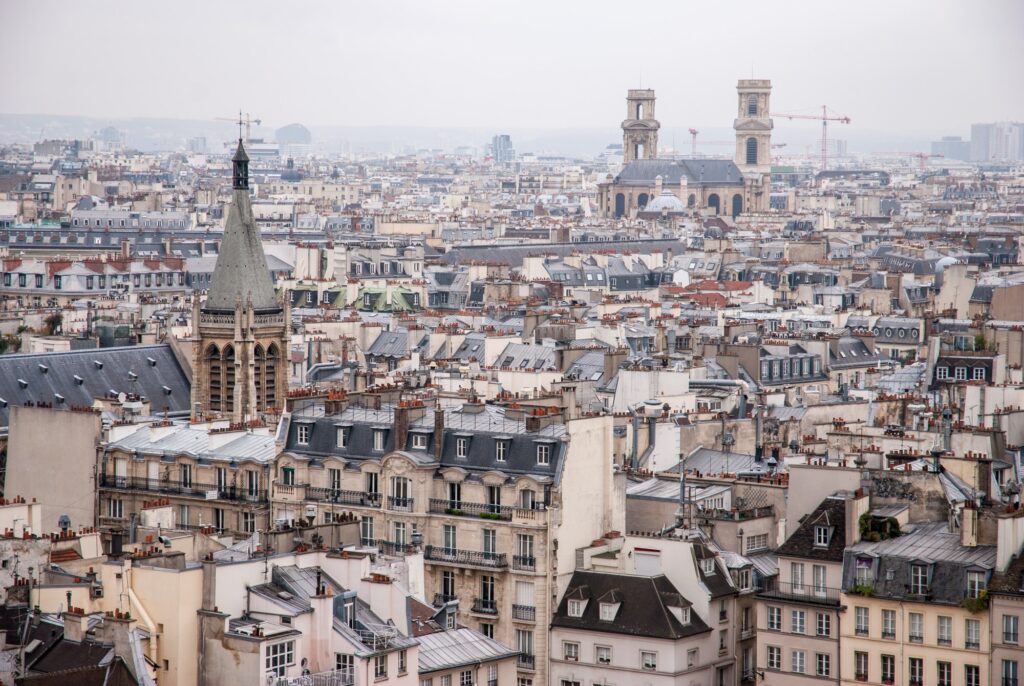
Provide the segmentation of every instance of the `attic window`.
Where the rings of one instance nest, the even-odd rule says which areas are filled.
[[[600,620],[608,622],[614,621],[615,617],[620,606],[620,603],[601,603],[599,608],[600,616]]]
[[[568,614],[571,617],[577,618],[582,617],[585,605],[585,601],[574,599],[570,599],[567,606]]]
[[[711,575],[715,574],[715,562],[713,557],[701,559],[701,566],[702,572],[706,575]]]
[[[828,547],[830,540],[830,531],[829,527],[821,526],[815,526],[815,536],[814,545],[817,547]]]

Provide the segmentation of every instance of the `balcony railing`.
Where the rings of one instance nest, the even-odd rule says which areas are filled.
[[[210,499],[257,502],[266,502],[268,498],[266,489],[249,489],[244,487],[155,478],[116,476],[104,474],[100,476],[100,486],[106,488],[144,491],[153,493],[170,494]],[[216,494],[211,499],[210,494]]]
[[[382,554],[392,556],[401,556],[413,552],[413,546],[409,544],[390,541],[383,539],[366,540],[363,544],[369,547],[377,547]]]
[[[1019,635],[1017,633],[1003,632],[1003,643],[1016,645],[1019,639]]]
[[[698,518],[729,521],[742,521],[773,516],[774,511],[773,506],[765,506],[761,507],[740,510],[710,509],[700,509],[695,513]]]
[[[439,607],[448,603],[449,602],[458,600],[458,596],[441,593],[435,593],[433,600],[433,604],[435,607]]]
[[[410,512],[413,510],[413,505],[414,501],[413,498],[390,496],[388,496],[388,510]]]
[[[818,587],[806,584],[796,585],[790,582],[780,582],[771,588],[757,588],[757,593],[760,597],[769,599],[838,606],[840,602],[840,590],[836,588]]]
[[[534,670],[536,663],[536,659],[534,655],[520,654],[517,658],[517,667],[521,669]]]
[[[534,556],[513,555],[513,569],[524,571],[536,571],[536,560]]]
[[[445,514],[453,516],[461,516],[499,520],[511,520],[513,508],[506,505],[477,503],[459,500],[437,499],[431,498],[429,505],[429,512],[437,514]]]
[[[512,615],[514,620],[527,621],[531,622],[536,621],[536,608],[533,606],[529,606],[513,604],[512,609]]]
[[[883,639],[891,640],[895,640],[896,636],[895,631],[889,631],[883,630],[881,634]]]
[[[965,648],[969,650],[980,650],[980,641],[974,641],[966,640],[965,643]]]
[[[354,667],[313,674],[308,674],[289,678],[285,677],[276,679],[270,683],[274,686],[354,686],[356,682]]]
[[[305,490],[305,499],[347,505],[373,507],[379,507],[382,496],[378,493],[369,493],[361,491],[338,489],[306,485]]]
[[[488,599],[484,598],[475,598],[470,610],[475,613],[494,615],[498,614],[497,601],[492,598]]]
[[[449,548],[428,545],[425,549],[425,559],[429,561],[465,565],[469,565],[492,568],[508,568],[507,555],[503,553],[490,553]]]
[[[1002,686],[1018,686],[1018,678],[1012,677],[1002,677]]]

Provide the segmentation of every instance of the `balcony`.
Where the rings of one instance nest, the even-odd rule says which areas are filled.
[[[304,675],[290,678],[286,677],[277,678],[269,682],[273,686],[354,686],[356,682],[354,668],[345,668],[332,671]]]
[[[1018,686],[1018,678],[1012,677],[1002,677],[1002,686]]]
[[[895,631],[889,631],[883,630],[881,634],[881,638],[888,640],[895,640],[896,636]]]
[[[517,666],[519,669],[532,670],[536,670],[536,657],[533,655],[520,654],[517,658]]]
[[[855,636],[868,636],[870,631],[865,627],[857,627],[855,630]]]
[[[761,588],[756,591],[758,596],[766,599],[833,606],[838,607],[840,603],[840,590],[836,588],[816,587],[805,584],[795,585],[790,582],[778,582],[774,588]]]
[[[512,609],[512,615],[514,620],[532,622],[536,621],[536,608],[533,606],[529,606],[513,604]]]
[[[468,565],[496,569],[503,569],[508,568],[507,555],[503,553],[489,553],[477,551],[472,551],[428,545],[425,550],[425,557],[426,561],[462,565]]]
[[[471,608],[471,612],[479,614],[496,615],[498,614],[497,604],[495,599],[479,598],[475,598]]]
[[[938,646],[951,647],[952,643],[951,638],[943,638],[939,637],[937,641]]]
[[[392,556],[403,556],[413,552],[413,546],[409,544],[390,541],[383,539],[368,539],[362,542],[365,546],[378,548],[383,555]]]
[[[439,607],[453,601],[458,601],[458,596],[441,593],[435,593],[433,600],[433,604],[435,607]]]
[[[702,509],[697,511],[696,517],[702,519],[724,521],[743,521],[773,516],[774,512],[773,506],[763,506],[765,507],[752,508],[741,510],[736,509],[732,510],[718,509]]]
[[[514,555],[512,565],[514,570],[527,571],[536,571],[536,560],[534,556],[530,556]]]
[[[858,681],[862,682],[866,682],[869,676],[865,673],[858,673],[856,674],[855,675],[855,680]]]
[[[129,520],[125,517],[99,516],[99,525],[107,527],[114,527],[114,528],[127,526]]]
[[[511,521],[513,507],[505,505],[477,503],[457,500],[431,498],[429,505],[429,512],[436,514],[446,514],[452,516],[462,516],[494,520]]]
[[[268,496],[266,489],[250,489],[242,487],[165,479],[153,479],[142,477],[115,476],[104,474],[100,476],[100,487],[113,489],[175,495],[208,499],[255,502],[267,502]]]
[[[1019,637],[1017,633],[1004,632],[1002,642],[1006,644],[1016,645],[1018,643]]]
[[[547,522],[547,507],[543,504],[539,503],[532,508],[525,508],[517,507],[513,508],[513,514],[512,521],[519,524],[544,526]]]
[[[969,650],[980,650],[980,641],[974,641],[966,640],[965,643],[965,648]]]
[[[305,488],[305,500],[328,502],[336,504],[371,507],[379,507],[382,496],[378,493],[320,487],[308,485]]]
[[[393,511],[412,512],[413,508],[414,499],[404,497],[388,496],[388,509]]]

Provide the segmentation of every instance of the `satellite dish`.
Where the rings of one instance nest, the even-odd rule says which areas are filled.
[[[127,397],[126,393],[122,392],[120,392],[117,397],[119,403],[123,404],[126,401]]]

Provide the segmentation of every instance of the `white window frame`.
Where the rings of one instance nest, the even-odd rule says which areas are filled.
[[[768,606],[767,611],[767,626],[768,630],[777,631],[781,631],[782,627],[782,608],[775,606]]]
[[[301,423],[297,425],[296,432],[296,442],[300,445],[309,445],[311,434],[311,430],[312,428],[310,424]]]
[[[551,448],[551,444],[541,443],[537,445],[537,464],[540,465],[545,466],[550,464]]]
[[[791,621],[790,632],[796,634],[806,634],[806,614],[804,610],[791,610]]]
[[[276,676],[283,677],[286,675],[287,667],[295,665],[295,640],[290,640],[277,643],[267,644],[265,662],[266,672],[275,674]]]
[[[768,669],[779,670],[781,669],[781,647],[768,645],[766,655]]]
[[[806,655],[804,650],[794,649],[791,654],[791,672],[803,674],[806,668],[805,661]]]
[[[658,653],[654,651],[642,651],[640,653],[640,660],[641,668],[647,671],[657,671]]]

